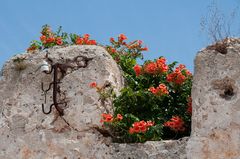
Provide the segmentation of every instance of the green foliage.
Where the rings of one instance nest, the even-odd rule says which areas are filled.
[[[121,90],[121,94],[113,100],[114,112],[114,117],[118,114],[123,115],[123,120],[112,122],[107,121],[103,123],[110,128],[113,133],[113,138],[115,142],[144,142],[148,140],[176,139],[190,134],[191,126],[191,111],[190,113],[191,105],[189,102],[191,92],[192,76],[188,70],[187,70],[183,64],[176,67],[177,62],[174,62],[167,65],[164,57],[160,57],[153,61],[149,60],[145,62],[143,66],[139,66],[135,68],[137,58],[142,57],[141,50],[142,52],[141,45],[140,47],[132,49],[129,44],[119,40],[119,36],[117,42],[112,38],[110,39],[112,46],[106,46],[106,48],[123,70],[126,83],[126,87]],[[134,122],[139,122],[142,121],[150,121],[154,122],[154,126],[147,127],[147,131],[142,132],[140,131],[130,132],[131,127],[134,127]],[[174,124],[172,121],[177,115],[183,122],[177,121]],[[162,89],[167,89],[165,93],[161,94],[160,83],[164,86]],[[159,91],[160,93],[153,92],[155,91]],[[138,56],[132,56],[133,54]],[[138,42],[136,41],[132,43]]]

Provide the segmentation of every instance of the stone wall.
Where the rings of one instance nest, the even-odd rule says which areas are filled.
[[[177,141],[147,142],[144,144],[119,144],[111,142],[111,138],[105,135],[101,128],[100,118],[101,113],[112,111],[111,103],[102,103],[96,90],[89,87],[89,83],[95,81],[101,86],[106,84],[113,86],[116,93],[123,87],[124,83],[120,69],[112,58],[102,47],[94,46],[70,46],[65,48],[57,47],[48,50],[48,58],[52,59],[52,64],[62,64],[67,67],[63,76],[57,77],[60,79],[59,88],[64,95],[59,95],[57,99],[61,102],[67,102],[67,105],[63,104],[58,105],[64,110],[64,115],[60,117],[54,106],[52,112],[47,115],[42,112],[42,102],[47,112],[53,101],[52,86],[46,95],[47,99],[45,104],[45,96],[40,85],[43,83],[44,90],[48,88],[53,79],[53,72],[50,74],[43,73],[39,68],[46,57],[47,51],[36,52],[33,54],[20,54],[7,61],[2,71],[2,75],[0,81],[0,114],[0,132],[1,136],[0,141],[0,159],[7,159],[98,159],[127,158],[131,159],[148,158],[156,159],[159,158],[186,158],[185,147],[188,138]],[[22,57],[26,58],[25,63],[26,68],[20,70],[12,60],[18,57]]]
[[[188,143],[187,150],[187,155],[189,159],[240,159],[240,96],[239,92],[240,84],[240,39],[225,39],[225,40],[209,47],[199,52],[195,60],[195,68],[192,91],[193,116],[192,117],[192,129],[191,136]]]
[[[41,83],[43,82],[44,89],[47,89],[53,78],[53,74],[44,74],[39,68],[46,55],[46,51],[38,52],[31,54],[19,54],[17,56],[26,58],[26,69],[21,70],[17,70],[12,59],[6,63],[2,72],[3,74],[0,81],[0,110],[1,114],[0,123],[0,158],[3,159],[31,159],[43,159],[52,158],[57,159],[98,158],[108,152],[107,145],[110,139],[102,136],[100,118],[101,113],[108,111],[111,112],[112,108],[110,103],[102,103],[96,90],[89,87],[90,82],[96,82],[101,86],[107,84],[113,86],[117,93],[123,86],[123,79],[120,71],[117,65],[110,55],[106,52],[104,48],[95,46],[71,46],[69,47],[48,49],[48,56],[54,64],[58,63],[67,65],[64,76],[60,77],[61,81],[58,85],[61,90],[62,94],[58,96],[58,102],[66,102],[68,105],[62,104],[58,105],[64,110],[64,116],[59,116],[54,106],[52,112],[47,115],[43,114],[42,109],[42,103],[45,103]],[[53,85],[46,95],[47,98],[45,106],[47,112],[50,106],[53,102]]]
[[[26,57],[27,65],[26,69],[20,71],[15,69],[12,59],[5,64],[0,81],[1,88],[0,93],[0,132],[1,136],[0,141],[0,158],[9,159],[13,159],[17,158],[24,159],[104,159],[116,158],[117,159],[193,159],[240,159],[240,98],[239,94],[240,78],[240,40],[234,39],[227,39],[222,42],[208,47],[199,52],[195,60],[195,67],[192,92],[193,107],[192,126],[191,138],[186,137],[179,140],[153,142],[149,141],[141,144],[122,144],[112,143],[110,137],[106,136],[102,130],[99,122],[101,112],[112,111],[111,102],[107,103],[103,103],[99,100],[99,96],[94,89],[89,89],[89,83],[95,81],[100,85],[109,84],[114,87],[117,93],[124,85],[121,73],[117,65],[111,57],[103,48],[96,46],[71,46],[63,48],[53,48],[48,50],[49,56],[53,63],[66,64],[72,68],[66,70],[59,85],[64,95],[57,98],[68,103],[60,106],[64,111],[64,116],[59,116],[57,111],[53,108],[53,112],[47,115],[43,114],[41,106],[44,101],[44,95],[41,89],[41,84],[43,81],[45,90],[54,76],[43,73],[38,69],[46,55],[46,51],[38,52],[34,54],[22,54],[17,56]],[[47,111],[53,101],[53,97],[51,89],[47,94],[46,107]]]

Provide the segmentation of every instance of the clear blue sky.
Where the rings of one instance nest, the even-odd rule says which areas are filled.
[[[206,46],[209,42],[207,35],[201,32],[200,22],[202,17],[206,16],[208,8],[212,0],[122,0],[35,0],[2,0],[0,10],[0,68],[5,61],[15,54],[24,52],[29,45],[31,40],[38,40],[40,35],[41,26],[48,23],[55,30],[59,25],[63,26],[63,30],[70,33],[76,33],[81,34],[88,33],[100,43],[107,44],[110,37],[115,37],[122,32],[131,40],[140,39],[148,46],[149,51],[144,54],[145,59],[153,59],[161,56],[165,56],[169,62],[178,61],[184,64],[193,72],[193,61],[197,51]],[[219,8],[224,13],[229,14],[240,2],[237,0],[216,0]]]

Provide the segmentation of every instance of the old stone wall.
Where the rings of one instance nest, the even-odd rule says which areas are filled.
[[[187,155],[189,159],[240,159],[240,96],[239,92],[240,84],[240,39],[225,39],[225,40],[209,47],[199,52],[195,60],[195,68],[192,91],[193,116],[192,117],[192,129],[191,136],[188,143],[187,150]]]
[[[32,54],[21,54],[17,56],[26,58],[26,69],[20,70],[16,70],[14,63],[12,59],[5,64],[0,82],[0,110],[1,114],[0,121],[0,159],[11,159],[15,158],[24,159],[44,159],[51,158],[58,159],[68,158],[66,159],[89,158],[98,158],[107,151],[107,144],[110,139],[103,137],[100,131],[101,126],[100,121],[101,113],[112,110],[110,103],[102,103],[96,90],[89,87],[90,82],[96,82],[101,86],[107,83],[111,85],[117,93],[123,86],[123,81],[120,70],[115,62],[110,55],[106,52],[104,48],[95,46],[71,46],[63,48],[54,48],[48,50],[48,55],[54,65],[55,63],[66,64],[63,69],[65,72],[63,77],[60,73],[57,77],[61,79],[57,89],[61,89],[62,94],[57,96],[58,103],[64,102],[68,105],[62,104],[58,105],[64,110],[64,116],[59,116],[54,106],[52,112],[47,115],[43,114],[42,109],[42,102],[45,106],[47,112],[50,106],[53,102],[53,85],[46,95],[47,99],[45,104],[44,94],[41,88],[42,81],[44,89],[48,88],[53,79],[53,74],[45,74],[39,68],[46,55],[46,50]]]
[[[119,144],[111,142],[111,138],[105,135],[101,128],[100,118],[102,112],[112,112],[112,107],[110,102],[102,103],[96,90],[89,87],[89,83],[97,81],[98,86],[111,85],[117,93],[123,87],[124,83],[121,72],[112,57],[106,52],[104,48],[96,46],[70,46],[68,47],[57,47],[32,54],[20,54],[7,61],[2,71],[2,75],[0,81],[0,132],[1,136],[0,141],[0,159],[98,159],[110,159],[114,158],[119,159],[143,159],[147,158],[156,159],[162,158],[167,159],[176,158],[186,158],[185,148],[188,138],[174,141],[148,142],[141,144]],[[64,115],[60,117],[58,112],[54,107],[51,113],[46,115],[42,111],[42,105],[43,103],[47,112],[53,102],[54,98],[52,85],[46,95],[46,103],[45,100],[45,95],[41,87],[42,82],[45,90],[48,88],[54,77],[54,72],[47,74],[41,71],[40,67],[46,58],[46,53],[51,61],[52,65],[63,64],[63,68],[58,70],[58,72],[65,71],[57,75],[60,80],[58,84],[61,94],[57,96],[58,103],[67,103],[67,105],[59,104],[59,108],[63,109]],[[26,58],[24,67],[17,65],[12,61],[18,57],[24,57]]]
[[[32,54],[21,54],[16,56],[19,57],[26,57],[26,68],[22,70],[17,70],[13,61],[14,57],[5,64],[0,81],[0,132],[1,136],[0,141],[0,159],[79,159],[108,159],[112,158],[121,159],[211,159],[240,159],[240,97],[239,93],[240,83],[240,39],[226,39],[222,43],[218,43],[200,51],[196,57],[192,93],[193,114],[192,115],[192,130],[190,138],[186,137],[179,140],[174,140],[154,142],[150,141],[145,143],[129,144],[124,144],[112,143],[110,138],[102,131],[100,121],[100,114],[104,112],[112,112],[111,101],[104,103],[99,99],[99,95],[96,90],[89,87],[89,83],[95,81],[100,85],[111,85],[117,93],[122,88],[124,84],[121,72],[119,68],[112,58],[102,47],[96,46],[82,46],[56,47],[48,50],[48,57],[52,60],[52,64],[64,64],[63,75],[58,75],[61,80],[58,85],[62,93],[57,96],[58,102],[67,104],[59,104],[60,108],[64,110],[64,115],[60,117],[54,106],[52,112],[47,115],[42,112],[42,103],[44,104],[47,112],[55,97],[52,93],[53,87],[46,93],[46,103],[44,98],[45,96],[41,88],[41,82],[46,90],[53,79],[53,74],[45,74],[39,68],[45,58],[47,51],[43,51]]]

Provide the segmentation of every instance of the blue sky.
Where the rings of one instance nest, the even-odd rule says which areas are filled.
[[[148,0],[150,1],[142,0],[62,0],[2,0],[0,12],[0,66],[13,55],[24,52],[29,45],[30,41],[39,39],[41,27],[45,24],[49,24],[55,31],[59,25],[63,26],[63,30],[70,33],[76,33],[80,34],[89,33],[92,38],[103,44],[108,44],[109,38],[118,36],[118,34],[123,33],[131,40],[141,39],[150,50],[144,53],[145,59],[153,59],[161,56],[165,56],[169,62],[178,61],[184,64],[193,72],[193,61],[197,51],[204,47],[210,42],[206,33],[202,33],[200,24],[201,18],[207,15],[209,6],[213,0]],[[239,0],[216,0],[219,9],[225,14],[230,14],[233,9],[240,4]],[[240,26],[239,24],[234,24],[234,27]],[[234,33],[239,34],[236,30]]]

